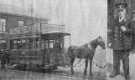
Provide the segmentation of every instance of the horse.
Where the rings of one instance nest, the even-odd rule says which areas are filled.
[[[80,46],[69,46],[67,53],[69,57],[70,61],[70,65],[72,65],[70,67],[72,76],[74,73],[73,66],[75,59],[76,58],[83,59],[84,57],[85,61],[85,64],[84,75],[87,75],[88,59],[90,62],[90,68],[89,75],[92,75],[92,65],[93,57],[95,53],[95,51],[97,47],[98,46],[99,46],[103,49],[105,49],[105,43],[102,37],[100,36],[97,37],[97,38],[93,40],[88,43],[86,43]]]

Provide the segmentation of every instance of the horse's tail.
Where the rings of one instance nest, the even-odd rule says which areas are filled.
[[[69,56],[71,59],[72,55],[72,47],[70,46],[67,51],[68,58]]]
[[[70,54],[70,47],[68,47],[67,52],[68,58]]]

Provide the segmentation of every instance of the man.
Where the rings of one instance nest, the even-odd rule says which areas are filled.
[[[111,75],[110,76],[110,77],[114,77],[118,75],[119,73],[120,75],[120,60],[122,60],[124,73],[124,76],[126,80],[129,80],[129,54],[132,49],[133,49],[133,45],[132,45],[134,30],[132,29],[134,29],[132,25],[131,27],[129,22],[128,21],[130,20],[127,20],[127,3],[126,2],[122,2],[115,4],[116,7],[114,11],[115,13],[113,23],[114,21],[113,29],[112,27],[111,33],[111,37],[114,37],[109,39],[113,39],[109,41],[111,41],[111,46],[113,49],[113,71]]]

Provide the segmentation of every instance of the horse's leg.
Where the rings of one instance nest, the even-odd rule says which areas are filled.
[[[92,64],[93,58],[91,58],[90,61],[90,70],[89,75],[92,75]]]
[[[70,65],[71,63],[71,74],[73,75],[74,74],[73,65],[75,58],[71,58]]]
[[[88,63],[88,59],[89,58],[85,59],[85,64],[84,75],[87,75],[87,71]]]

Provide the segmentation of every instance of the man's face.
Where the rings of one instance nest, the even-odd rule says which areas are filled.
[[[119,18],[119,22],[126,21],[126,7],[125,9],[123,5],[119,5],[117,9],[118,9],[117,15]]]
[[[118,15],[120,16],[124,16],[126,13],[126,9],[121,5],[119,5],[118,8]]]

